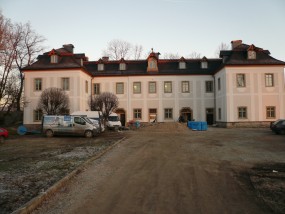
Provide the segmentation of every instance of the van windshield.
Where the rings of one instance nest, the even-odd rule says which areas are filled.
[[[109,116],[108,119],[110,121],[115,121],[113,122],[118,121],[119,121],[119,120],[118,116]]]
[[[83,118],[87,123],[92,124],[93,124],[87,117],[83,117]]]

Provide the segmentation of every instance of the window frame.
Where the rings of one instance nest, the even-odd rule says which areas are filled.
[[[152,81],[148,82],[148,90],[149,94],[155,94],[157,90],[156,88],[156,84],[157,85],[155,81]],[[154,84],[154,91],[151,90],[151,84]]]
[[[88,86],[89,84],[87,80],[85,82],[85,93],[88,93]]]
[[[238,119],[248,119],[248,115],[247,108],[246,106],[241,106],[239,107],[238,108]]]
[[[70,78],[68,77],[62,77],[61,80],[62,90],[65,91],[70,91]]]
[[[208,93],[213,93],[214,91],[214,84],[212,80],[208,80],[210,81],[205,81],[205,92]],[[209,86],[208,88],[208,83],[212,83],[210,85],[210,89],[212,90],[208,90]]]
[[[275,119],[276,117],[276,106],[266,106],[266,119]]]
[[[98,68],[97,66],[98,71],[104,71],[104,64],[102,63],[98,63]]]
[[[99,89],[101,88],[100,83],[93,83],[93,95],[99,95],[101,90]]]
[[[41,122],[43,114],[42,110],[34,110],[33,113],[33,121],[36,122]]]
[[[119,66],[119,70],[124,71],[122,70],[126,70],[126,63],[120,63]]]
[[[133,93],[136,94],[141,94],[141,82],[133,82]],[[136,86],[138,87],[135,87]]]
[[[202,61],[201,64],[201,68],[203,69],[207,69],[208,67],[208,62],[206,61]]]
[[[169,119],[173,119],[173,108],[164,108],[164,119],[168,120]]]
[[[181,81],[181,92],[184,93],[190,93],[190,85],[189,81]],[[184,90],[185,88],[184,87],[185,85],[183,84],[188,83],[186,85],[187,87],[186,88],[188,89]]]
[[[274,87],[274,74],[272,73],[266,73],[265,76],[265,87]],[[269,77],[271,78],[268,78]],[[269,83],[271,84],[268,84]]]
[[[116,94],[124,94],[124,82],[116,82]],[[119,85],[122,85],[122,91],[119,91],[118,88]]]
[[[35,78],[34,81],[34,91],[42,91],[42,82],[43,84],[42,78]],[[40,80],[38,83],[37,80]]]
[[[164,93],[172,93],[172,81],[164,81]],[[170,88],[169,86],[170,90],[169,90],[167,86],[169,83]]]
[[[179,69],[186,69],[186,62],[182,61],[183,62],[179,62]]]
[[[236,85],[239,89],[240,88],[246,87],[246,75],[242,73],[238,73],[237,75],[236,73]],[[242,79],[239,79],[239,77],[242,77]],[[242,80],[242,82],[239,82],[239,80]]]
[[[140,120],[142,119],[142,109],[140,108],[136,108],[134,109],[133,110],[133,119]]]

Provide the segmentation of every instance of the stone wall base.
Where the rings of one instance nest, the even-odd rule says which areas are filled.
[[[230,128],[237,128],[241,127],[248,128],[269,128],[271,122],[267,121],[249,121],[247,122],[216,122],[217,126],[217,127]]]

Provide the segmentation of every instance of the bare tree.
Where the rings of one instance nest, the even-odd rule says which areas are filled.
[[[163,56],[164,59],[179,59],[180,58],[178,53],[175,54],[171,53],[165,53]]]
[[[56,115],[65,114],[69,109],[69,98],[68,96],[62,89],[58,88],[46,88],[42,93],[39,100],[37,109],[42,111],[45,114],[52,115]]]
[[[132,49],[133,54],[132,54],[134,59],[136,60],[141,59],[142,54],[143,50],[143,49],[142,45],[139,45],[137,44],[133,46]]]
[[[222,42],[218,47],[215,52],[215,57],[219,57],[221,49],[222,50],[229,50],[230,48],[231,47],[227,44]]]
[[[111,60],[120,60],[121,58],[128,59],[132,58],[137,59],[138,59],[141,57],[142,51],[143,49],[141,45],[133,45],[130,43],[126,41],[117,39],[115,39],[109,42],[106,50],[103,50],[103,54],[104,56],[108,56]]]
[[[13,95],[13,99],[17,98],[16,99],[16,104],[13,105],[16,106],[16,110],[20,110],[21,105],[21,101],[23,89],[24,77],[22,74],[21,69],[26,66],[32,64],[35,60],[38,54],[42,52],[44,48],[40,45],[45,39],[41,36],[37,35],[31,28],[30,24],[23,24],[19,23],[13,24],[10,20],[5,18],[0,11],[0,100],[5,99],[12,96],[7,96],[7,91],[8,87],[9,79],[16,77],[21,81],[17,81],[17,88],[18,89],[13,91],[18,93],[17,96]],[[6,107],[0,109],[6,110]],[[11,102],[6,102],[7,100],[3,103],[9,103]]]
[[[118,99],[116,95],[110,92],[104,92],[99,95],[95,96],[93,96],[89,102],[89,105],[92,111],[96,110],[101,111],[105,122],[106,121],[107,121],[109,115],[118,107],[119,103]]]
[[[188,57],[192,59],[200,59],[201,58],[201,54],[194,51],[191,53],[190,53]]]
[[[17,101],[17,109],[19,112],[21,104],[20,103],[22,95],[24,82],[24,76],[21,71],[22,68],[26,66],[30,65],[35,62],[36,58],[39,53],[43,52],[44,48],[42,44],[45,40],[42,36],[37,34],[34,30],[32,30],[30,23],[24,24],[24,25],[20,23],[15,25],[15,31],[14,29],[15,37],[15,62],[17,66],[19,74],[20,82],[20,87],[18,92]]]

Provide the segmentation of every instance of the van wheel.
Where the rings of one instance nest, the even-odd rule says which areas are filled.
[[[46,136],[46,137],[51,138],[49,137],[53,137],[53,133],[52,130],[48,130],[45,132]]]
[[[93,137],[93,133],[89,130],[88,129],[85,133],[85,137],[88,138],[89,138]]]

